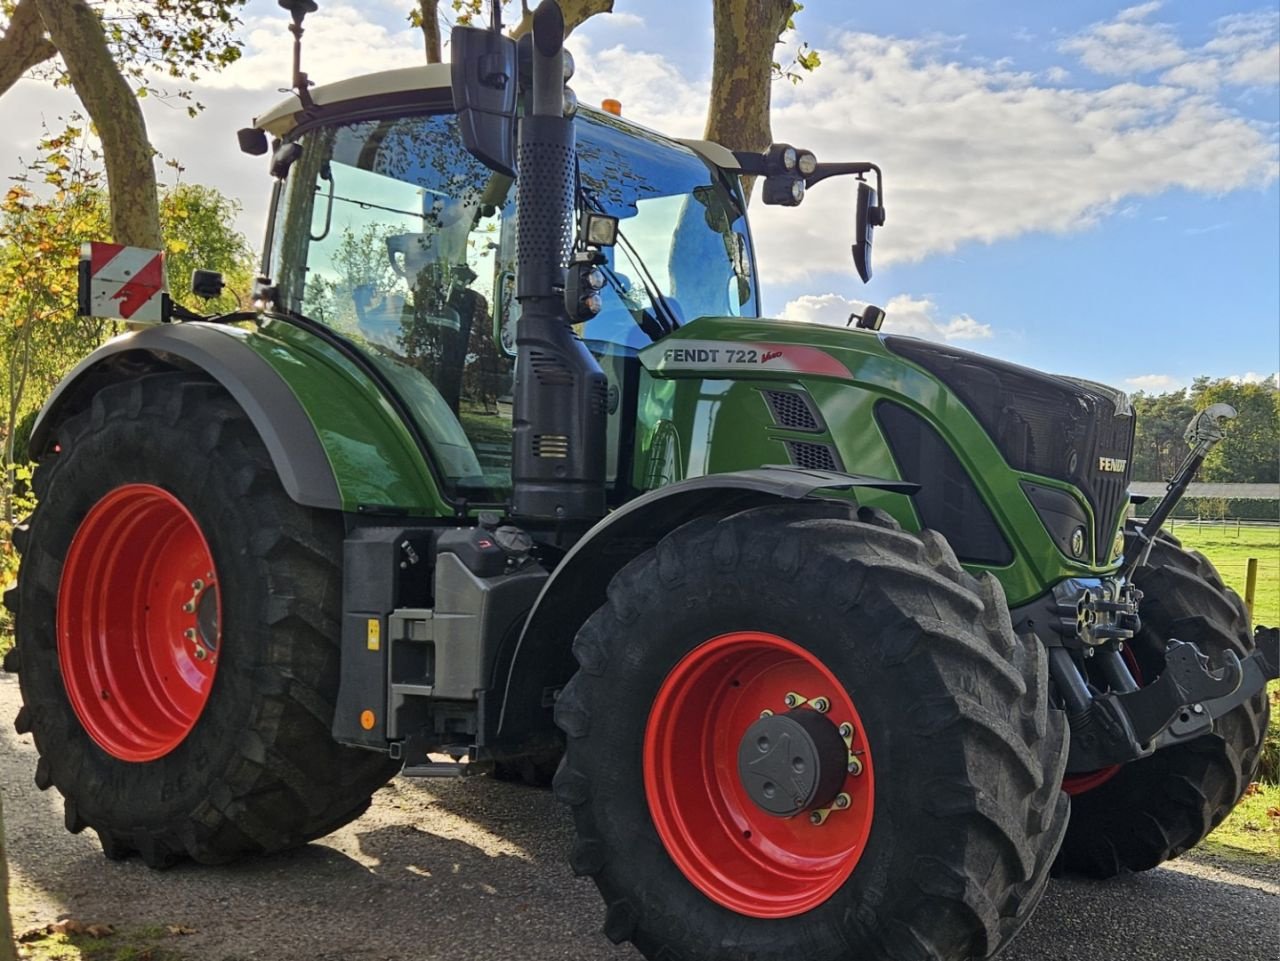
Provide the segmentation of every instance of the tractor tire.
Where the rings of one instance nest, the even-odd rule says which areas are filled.
[[[184,373],[164,373],[102,388],[85,410],[58,427],[56,452],[44,459],[33,476],[39,504],[17,540],[23,554],[16,595],[20,685],[24,703],[15,726],[32,734],[39,754],[35,783],[63,794],[67,829],[94,828],[112,860],[138,853],[151,867],[167,867],[185,856],[206,864],[277,851],[320,837],[359,816],[397,767],[380,754],[339,746],[330,735],[338,679],[343,525],[337,514],[300,507],[285,494],[265,448],[242,410],[214,382]]]
[[[556,718],[568,741],[554,791],[572,807],[577,836],[570,861],[576,873],[593,877],[607,905],[604,932],[614,943],[628,940],[653,961],[792,961],[952,961],[994,955],[1026,921],[1042,895],[1068,817],[1069,801],[1059,788],[1067,751],[1065,716],[1049,707],[1047,656],[1037,641],[1014,637],[1003,592],[995,578],[969,576],[938,533],[907,534],[885,513],[794,504],[690,521],[628,564],[610,583],[607,602],[581,627],[573,647],[580,668],[557,700]],[[777,724],[800,724],[830,748],[793,759],[794,738]],[[783,789],[753,773],[762,753],[782,750]],[[765,813],[780,795],[794,813]],[[800,804],[799,794],[819,782],[826,790]]]
[[[1269,712],[1266,690],[1217,720],[1217,732],[1166,749],[1095,777],[1095,786],[1074,795],[1070,822],[1055,871],[1100,879],[1150,869],[1193,848],[1221,823],[1242,797],[1258,768]],[[1145,593],[1139,607],[1142,629],[1128,644],[1141,680],[1152,681],[1163,672],[1166,643],[1172,638],[1194,643],[1212,659],[1229,650],[1244,658],[1255,648],[1248,610],[1239,596],[1225,585],[1212,564],[1199,552],[1184,550],[1178,540],[1163,532],[1154,543],[1147,564],[1135,572],[1134,583]],[[1131,522],[1125,534],[1132,538],[1137,527]]]
[[[563,739],[558,732],[551,732],[550,736],[541,736],[524,745],[514,752],[499,754],[494,762],[493,779],[505,782],[523,784],[530,787],[545,789],[551,786],[562,757],[564,749]]]

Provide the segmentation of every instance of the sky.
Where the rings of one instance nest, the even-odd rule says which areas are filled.
[[[1002,0],[927,0],[906,4],[808,0],[777,58],[786,63],[802,41],[819,52],[823,65],[800,82],[774,85],[774,139],[813,150],[823,160],[872,160],[884,168],[887,223],[875,236],[873,279],[863,286],[851,261],[853,187],[846,179],[817,185],[798,209],[752,206],[766,315],[839,325],[867,301],[887,310],[884,330],[926,337],[1044,369],[1153,393],[1187,386],[1198,375],[1263,380],[1280,372],[1280,9],[1254,0],[1154,0],[1133,6],[1088,0],[1067,4]],[[618,98],[627,117],[673,136],[698,137],[705,121],[713,36],[709,0],[616,0],[615,13],[591,20],[569,40],[579,68],[572,85],[585,103]],[[216,187],[243,204],[239,225],[255,244],[262,232],[269,181],[263,160],[240,154],[233,133],[279,100],[288,81],[291,51],[285,14],[273,0],[251,0],[245,11],[243,60],[192,88],[207,109],[192,121],[181,102],[144,101],[151,136],[161,153],[181,160],[184,179]],[[408,0],[321,1],[321,11],[307,20],[304,67],[318,84],[421,61],[421,36],[407,25]],[[51,124],[76,106],[71,94],[24,80],[0,99],[0,126],[11,142],[0,154],[0,176],[18,172],[18,157],[33,157],[42,117]]]

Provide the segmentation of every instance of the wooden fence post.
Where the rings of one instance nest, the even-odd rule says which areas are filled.
[[[1245,601],[1249,614],[1251,629],[1253,624],[1254,606],[1258,568],[1258,559],[1250,557],[1247,561],[1245,596]]]

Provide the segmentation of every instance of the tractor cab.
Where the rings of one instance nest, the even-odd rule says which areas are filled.
[[[284,179],[275,196],[263,265],[274,305],[326,325],[360,348],[395,384],[430,445],[447,493],[477,503],[502,503],[511,491],[512,398],[519,303],[516,298],[516,192],[512,178],[483,165],[464,146],[450,96],[448,67],[428,66],[376,74],[313,90],[310,112],[293,96],[258,120],[257,127],[277,138],[275,172]],[[606,112],[582,108],[577,118],[578,209],[618,220],[617,244],[603,248],[597,314],[576,329],[604,369],[609,382],[608,481],[613,488],[627,459],[624,425],[633,423],[640,350],[698,316],[753,317],[759,315],[758,286],[745,204],[736,173],[719,168],[698,146],[674,141]]]

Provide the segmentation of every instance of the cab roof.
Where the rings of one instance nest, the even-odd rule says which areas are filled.
[[[315,87],[310,91],[313,102],[322,111],[342,105],[345,113],[348,106],[354,110],[362,106],[373,107],[379,103],[394,103],[409,109],[440,109],[451,103],[451,66],[447,64],[426,64],[371,73]],[[296,94],[291,94],[254,120],[253,126],[275,137],[285,138],[310,118]],[[725,171],[736,172],[742,168],[732,152],[718,143],[693,139],[669,138],[693,150]],[[644,130],[640,125],[624,120],[625,124]]]

